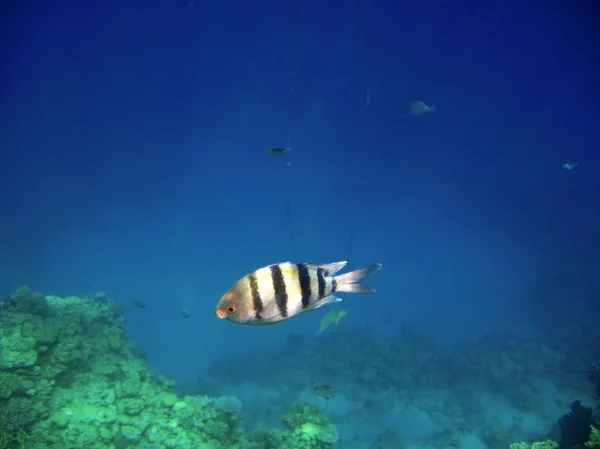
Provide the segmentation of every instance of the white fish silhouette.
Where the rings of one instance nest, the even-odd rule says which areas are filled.
[[[579,162],[573,161],[569,161],[563,164],[562,163],[562,168],[566,170],[572,170],[576,168],[579,164]]]
[[[436,110],[436,106],[429,106],[422,101],[413,101],[409,103],[409,112],[414,116],[419,116],[425,114],[434,112]]]

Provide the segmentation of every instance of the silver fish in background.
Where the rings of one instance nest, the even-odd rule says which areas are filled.
[[[372,288],[357,283],[380,269],[383,265],[375,264],[343,274],[335,275],[348,263],[345,261],[321,265],[306,263],[283,262],[261,268],[245,276],[237,282],[221,298],[214,311],[217,317],[237,324],[256,325],[273,324],[287,319],[300,313],[314,310],[325,305],[341,301],[335,294],[341,292],[363,294],[372,294],[376,291]]]
[[[579,166],[579,162],[575,161],[569,161],[563,164],[562,163],[562,168],[566,170],[572,170],[578,167]]]
[[[409,112],[414,116],[418,116],[434,112],[438,108],[435,106],[429,106],[422,101],[413,101],[409,103]]]
[[[275,156],[283,156],[291,152],[291,148],[275,147],[268,149],[268,154]]]

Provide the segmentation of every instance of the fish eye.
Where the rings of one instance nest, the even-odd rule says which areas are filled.
[[[226,307],[226,309],[225,309],[228,314],[232,314],[235,313],[236,309],[237,308],[233,305],[229,305],[231,306]]]

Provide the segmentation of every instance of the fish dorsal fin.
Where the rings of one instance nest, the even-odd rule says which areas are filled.
[[[323,269],[327,271],[330,275],[333,275],[343,269],[344,267],[347,263],[347,261],[339,261],[341,262],[337,262],[331,263],[318,265],[318,267]]]

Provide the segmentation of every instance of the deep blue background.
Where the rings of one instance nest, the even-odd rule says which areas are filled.
[[[242,275],[263,265],[283,260],[334,261],[348,258],[350,234],[355,227],[349,269],[379,261],[385,266],[371,281],[379,290],[375,297],[347,297],[345,324],[364,325],[391,336],[407,323],[446,343],[496,330],[546,334],[581,323],[583,315],[597,320],[600,291],[600,34],[598,9],[592,2],[452,1],[286,1],[108,1],[19,2],[2,8],[0,90],[0,285],[7,293],[24,284],[47,293],[81,295],[104,291],[125,305],[131,333],[148,348],[153,365],[177,378],[195,377],[214,358],[280,344],[290,332],[314,333],[324,310],[268,328],[237,327],[215,319],[211,311],[221,294]],[[412,99],[438,105],[435,114],[415,118],[407,112]],[[268,156],[269,146],[292,146],[288,159]],[[298,250],[295,254],[286,219],[287,200]],[[574,171],[562,170],[562,163],[573,160],[581,163]],[[142,299],[148,309],[137,310],[130,303]],[[178,317],[182,306],[191,312],[188,321]],[[365,106],[365,89],[370,91],[370,107]]]

